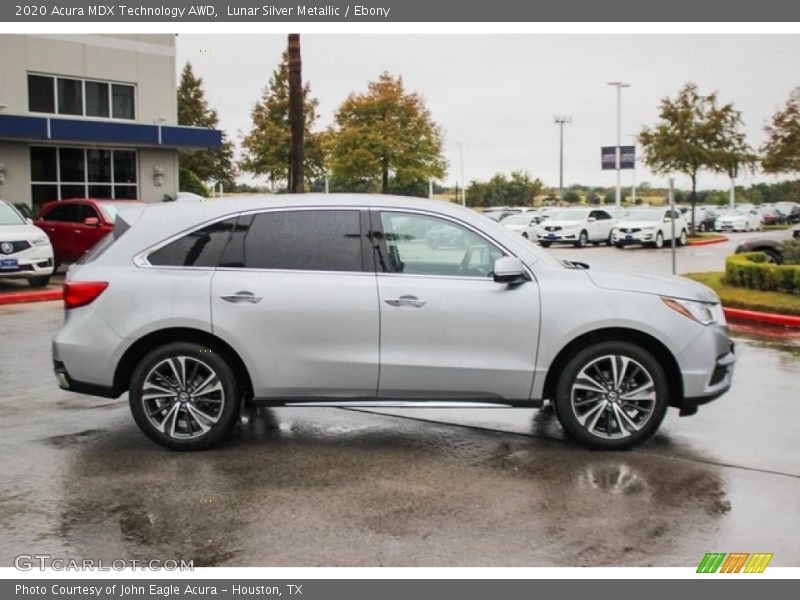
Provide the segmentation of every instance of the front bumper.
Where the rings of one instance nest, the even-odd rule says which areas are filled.
[[[577,241],[579,236],[579,231],[567,231],[549,232],[537,232],[537,240],[541,242],[554,243],[564,242],[573,243]]]
[[[645,231],[641,231],[628,233],[615,231],[612,234],[612,243],[616,245],[624,245],[645,244],[654,242],[657,234],[657,230],[649,231]]]
[[[690,369],[683,367],[683,395],[677,405],[682,416],[694,414],[699,406],[717,399],[730,389],[733,377],[735,361],[735,345],[728,336],[727,325],[710,325],[705,332],[684,349],[678,357],[679,365],[698,365]],[[709,356],[715,357],[709,361]]]
[[[52,275],[54,268],[54,258],[52,248],[48,246],[40,247],[35,246],[16,253],[10,254],[0,254],[0,278],[27,278]],[[4,268],[1,261],[16,261],[16,266],[12,268]]]

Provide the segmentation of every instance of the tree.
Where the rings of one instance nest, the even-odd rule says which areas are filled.
[[[442,155],[442,135],[420,95],[405,92],[402,77],[395,78],[384,72],[377,80],[368,84],[368,92],[361,94],[352,94],[338,107],[331,135],[330,164],[334,178],[351,188],[377,190],[387,194],[392,186],[401,188],[416,182],[426,182],[431,178],[440,179],[444,176],[446,163]]]
[[[741,119],[729,104],[719,108],[716,94],[702,95],[694,83],[686,83],[674,99],[666,97],[661,102],[658,123],[652,128],[644,127],[638,137],[644,151],[644,161],[654,172],[663,174],[680,173],[687,175],[691,181],[691,231],[694,232],[695,208],[697,201],[697,177],[703,169],[719,170],[722,166],[720,148],[731,148],[728,128],[735,112],[736,120]]]
[[[179,168],[190,171],[202,181],[207,182],[212,180],[222,183],[225,188],[232,188],[235,184],[236,169],[234,163],[234,147],[223,131],[221,147],[202,149],[181,149],[179,153]],[[219,119],[216,111],[208,106],[203,87],[203,80],[194,74],[191,63],[187,62],[182,71],[177,93],[178,125],[208,128],[218,128]],[[182,182],[189,179],[180,178]],[[181,191],[188,191],[181,187]]]
[[[729,103],[709,112],[709,131],[713,137],[710,149],[710,167],[715,171],[723,173],[730,178],[730,189],[729,196],[731,205],[735,203],[735,181],[741,170],[755,171],[758,157],[746,141],[746,135],[741,129],[743,123],[740,112],[734,109],[733,104]]]
[[[768,173],[795,173],[800,172],[800,86],[792,91],[783,109],[777,112],[772,118],[771,124],[765,128],[768,138],[761,148],[763,155],[761,163],[763,170]]]
[[[472,181],[466,191],[466,198],[468,206],[480,206],[484,207],[497,206],[533,206],[535,197],[543,191],[543,183],[538,179],[531,180],[529,174],[518,171],[511,173],[510,178],[498,173],[486,182]]]
[[[575,204],[580,203],[581,197],[577,192],[570,190],[563,195],[563,199],[566,203],[571,204]]]
[[[300,193],[304,191],[304,137],[305,123],[303,106],[302,66],[301,61],[300,34],[288,34],[289,89],[289,119],[291,135],[290,154],[289,193]]]
[[[242,170],[267,178],[274,191],[275,187],[289,182],[290,170],[292,133],[289,118],[289,63],[288,52],[284,52],[280,63],[273,72],[260,100],[255,104],[251,112],[252,129],[242,140],[244,156],[240,164]],[[303,88],[304,148],[304,173],[310,180],[323,176],[325,168],[324,163],[323,134],[312,131],[317,118],[318,100],[311,95],[310,83],[306,82]]]

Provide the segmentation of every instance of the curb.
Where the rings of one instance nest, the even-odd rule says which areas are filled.
[[[722,237],[704,240],[688,241],[687,246],[704,246],[713,244],[722,243],[729,241],[729,238],[725,236],[720,236]]]
[[[7,305],[33,302],[61,300],[63,297],[63,289],[55,290],[30,291],[22,292],[15,292],[4,294],[0,294],[0,305]]]
[[[726,317],[733,320],[739,320],[769,325],[796,328],[800,328],[800,316],[796,316],[761,312],[732,308],[723,307],[723,311]]]

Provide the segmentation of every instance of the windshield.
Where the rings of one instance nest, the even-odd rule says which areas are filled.
[[[17,225],[24,224],[25,220],[15,208],[8,203],[0,201],[0,225]]]
[[[622,220],[627,221],[660,221],[663,215],[663,211],[655,210],[642,210],[638,211],[633,211],[626,214],[622,217]]]
[[[554,213],[550,218],[555,221],[555,220],[572,221],[578,221],[585,220],[588,213],[584,211],[578,210],[565,210]]]

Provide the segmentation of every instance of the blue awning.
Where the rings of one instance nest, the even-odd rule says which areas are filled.
[[[119,144],[135,146],[153,146],[199,148],[208,147],[220,147],[223,133],[219,130],[191,127],[133,123],[122,123],[115,121],[100,121],[54,117],[37,117],[0,114],[0,140],[4,139],[74,143],[88,143]]]

